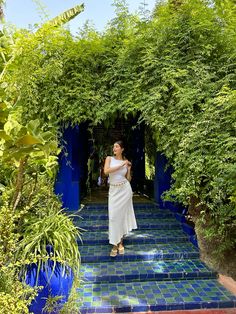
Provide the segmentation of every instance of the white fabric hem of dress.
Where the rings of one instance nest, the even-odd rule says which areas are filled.
[[[129,235],[127,234],[133,230],[135,230],[139,228],[137,226],[136,228],[132,228],[126,233],[121,236],[122,239],[123,237]],[[109,239],[109,244],[114,245],[116,245],[120,243],[120,242],[115,243],[111,243]]]

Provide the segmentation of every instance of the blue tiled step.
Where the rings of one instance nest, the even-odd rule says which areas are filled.
[[[128,236],[124,240],[124,244],[151,243],[161,243],[176,242],[174,243],[180,242],[184,242],[188,241],[188,237],[184,234],[182,230],[159,230],[153,229],[155,230],[149,229],[151,230],[137,230],[130,232]],[[83,245],[87,245],[108,244],[108,231],[87,231],[82,234]]]
[[[123,282],[151,280],[165,280],[203,278],[216,278],[216,273],[209,269],[204,263],[199,260],[167,260],[165,261],[141,261],[137,262],[97,263],[92,263],[82,264],[80,268],[83,282],[99,283],[112,282]]]
[[[158,205],[157,205],[153,203],[133,203],[134,209],[152,209],[159,208]],[[105,204],[96,204],[90,205],[86,205],[82,208],[86,208],[90,210],[105,209],[109,208],[108,207],[107,203]]]
[[[79,211],[81,212],[94,213],[106,213],[108,210],[108,206],[100,206],[96,207],[84,206]],[[146,207],[145,204],[142,206],[138,206],[138,207],[133,204],[134,210],[137,212],[143,212],[166,211],[171,211],[167,209],[161,209],[155,205]]]
[[[184,260],[182,259],[199,258],[199,252],[192,244],[187,242],[188,243],[158,244],[146,244],[126,245],[124,255],[118,255],[114,258],[109,256],[111,246],[107,245],[85,246],[80,247],[81,259],[82,263],[91,262],[102,262],[115,260],[120,261],[129,261],[152,260],[177,259]]]
[[[170,219],[140,219],[142,220],[137,219],[137,223],[138,227],[139,230],[148,229],[163,229],[167,230],[174,229],[180,229],[181,227],[181,223],[177,221],[173,218],[174,219],[168,218]],[[106,220],[99,220],[101,221],[94,219],[95,220],[89,219],[91,220],[80,220],[75,222],[78,226],[86,230],[91,230],[89,231],[96,230],[108,230],[108,221]]]
[[[234,296],[215,280],[208,280],[197,279],[193,280],[169,281],[155,282],[157,281],[139,282],[99,284],[86,284],[79,289],[79,293],[81,296],[81,306],[80,308],[81,314],[89,313],[140,312],[149,311],[172,310],[215,308],[236,307],[236,296]]]
[[[148,218],[168,218],[175,217],[175,215],[171,212],[167,210],[154,210],[148,211],[150,210],[146,210],[140,209],[142,210],[135,210],[135,215],[137,219]],[[96,219],[97,220],[103,220],[108,219],[108,214],[107,210],[100,210],[89,211],[86,210],[79,212],[79,216],[80,216],[84,219],[88,220],[92,219],[92,220]]]

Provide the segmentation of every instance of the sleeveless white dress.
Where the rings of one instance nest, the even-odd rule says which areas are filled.
[[[124,235],[128,234],[132,229],[137,229],[137,225],[134,213],[132,197],[132,190],[131,186],[129,182],[125,176],[127,172],[127,168],[125,166],[114,172],[109,174],[109,181],[110,185],[109,190],[108,204],[109,226],[109,243],[115,245],[116,245],[120,242]],[[115,167],[119,165],[125,161],[121,160],[118,160],[111,156],[110,163],[110,167]]]

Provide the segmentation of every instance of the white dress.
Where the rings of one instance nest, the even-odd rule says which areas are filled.
[[[109,243],[115,245],[116,245],[120,242],[124,235],[128,234],[132,229],[137,229],[136,219],[134,213],[132,197],[132,190],[131,186],[129,182],[125,176],[127,172],[127,167],[125,166],[114,172],[109,174],[109,181],[110,185],[109,190],[108,206],[109,224]],[[115,167],[119,165],[125,161],[121,160],[118,160],[111,156],[110,163],[110,168]]]

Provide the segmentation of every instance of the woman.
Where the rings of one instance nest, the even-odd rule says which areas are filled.
[[[107,157],[105,162],[104,171],[106,175],[109,174],[109,180],[110,184],[109,191],[108,207],[109,221],[109,243],[113,245],[113,247],[110,253],[110,256],[114,257],[118,254],[124,254],[123,237],[125,235],[130,231],[137,228],[137,226],[133,208],[132,195],[132,190],[129,182],[131,179],[131,163],[126,159],[125,159],[123,154],[124,150],[124,146],[122,141],[118,141],[114,143],[113,148],[114,157],[110,156]]]

